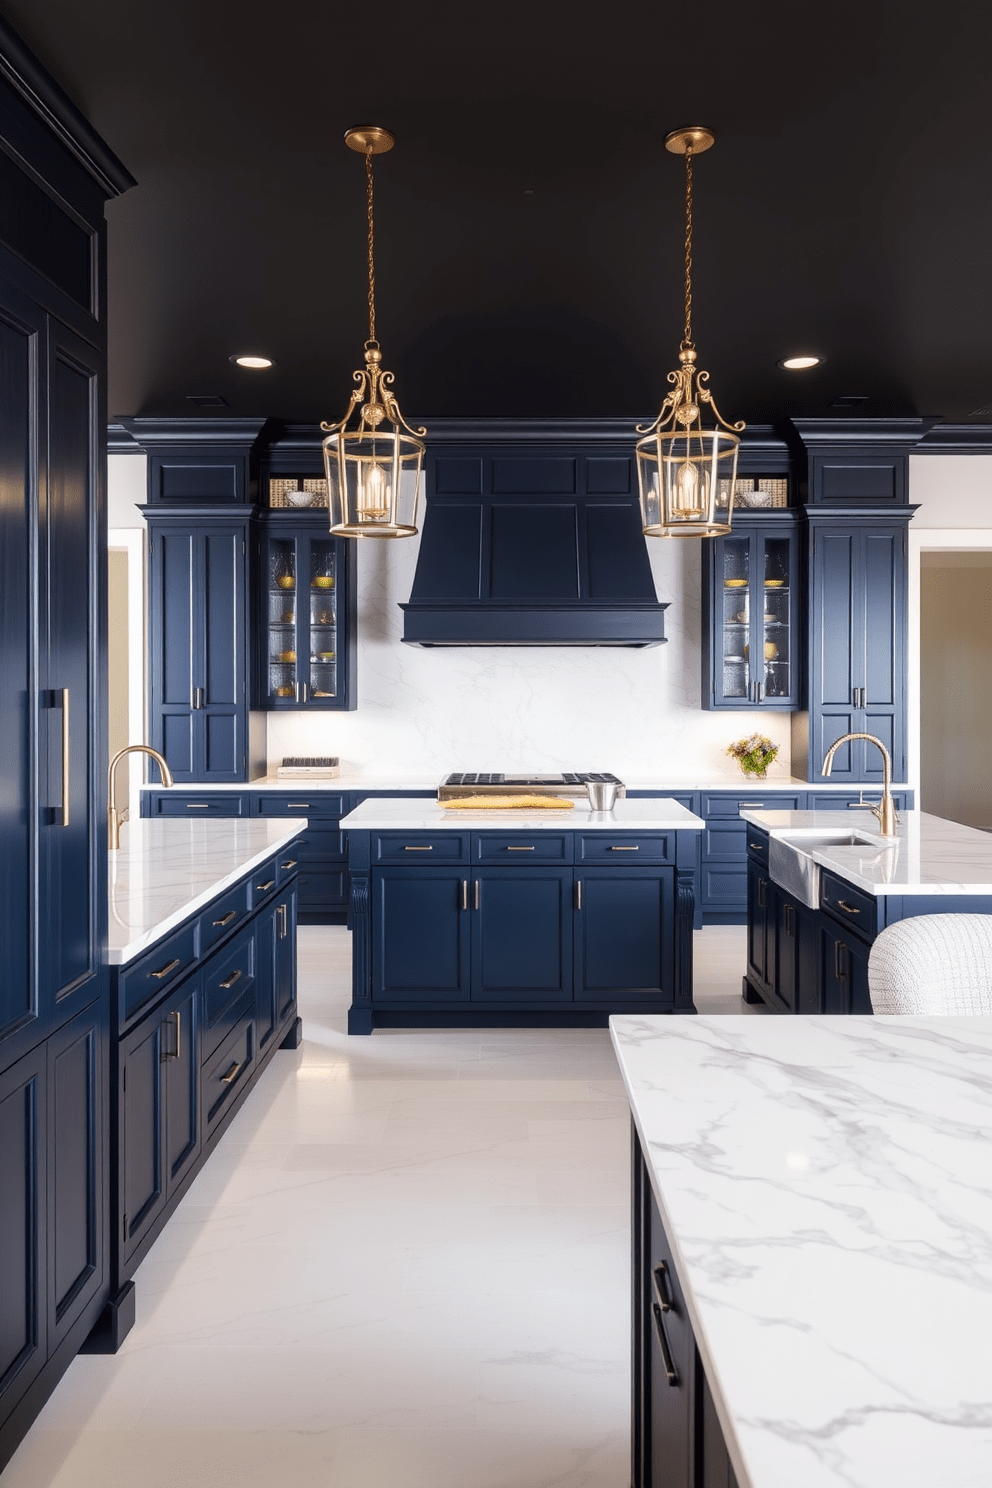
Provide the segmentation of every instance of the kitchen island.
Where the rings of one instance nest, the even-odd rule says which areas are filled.
[[[297,1048],[301,1035],[296,999],[296,842],[307,824],[304,818],[280,820],[144,820],[126,825],[120,849],[109,853],[110,1073],[110,1169],[109,1300],[88,1346],[91,1351],[116,1351],[134,1321],[134,1273],[277,1047]]]
[[[992,1018],[811,1018],[786,1021],[703,1016],[692,1020],[622,1017],[610,1023],[634,1122],[634,1275],[633,1488],[705,1488],[736,1483],[741,1488],[985,1488],[992,1463],[992,1169]]]
[[[704,821],[671,799],[618,801],[612,812],[592,813],[586,805],[529,811],[445,809],[435,801],[402,798],[365,801],[340,822],[348,834],[353,936],[353,996],[348,1032],[368,1034],[377,1026],[603,1026],[612,1011],[692,1012],[692,934],[697,838]]]
[[[871,1013],[867,962],[874,938],[885,927],[909,916],[942,913],[992,913],[992,834],[916,811],[902,811],[895,838],[882,838],[876,818],[868,812],[851,811],[840,825],[836,813],[825,811],[759,811],[745,807],[740,814],[748,826],[748,921],[744,999],[765,1002],[779,1012]],[[782,845],[790,841],[801,846],[807,862],[805,880],[797,879]]]

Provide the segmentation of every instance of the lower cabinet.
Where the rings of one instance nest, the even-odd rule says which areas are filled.
[[[131,1277],[262,1068],[277,1047],[297,1047],[300,1023],[296,1017],[296,961],[297,881],[290,846],[127,966],[113,969],[111,996],[113,1025],[123,1030],[112,1044],[111,1194],[110,1301],[89,1346],[96,1353],[116,1350],[134,1319]],[[174,979],[153,1005],[135,1001],[129,986],[150,965],[150,976],[160,976],[176,964]],[[83,1275],[79,1240],[63,1268],[66,1277]],[[66,1151],[79,1171],[80,1138]],[[190,947],[187,961],[169,953],[179,944]],[[231,913],[231,903],[242,905],[242,913]]]
[[[373,833],[351,832],[354,1000],[348,1021],[351,1033],[370,1033],[375,1024],[451,1023],[490,1016],[496,1021],[602,1022],[614,1011],[692,1012],[691,971],[696,833],[629,833],[612,842],[572,833],[487,833]],[[606,867],[610,854],[640,854],[643,867]],[[528,865],[489,867],[491,861],[525,853],[533,855]],[[445,858],[448,866],[412,866],[413,854]]]
[[[39,1378],[45,1365],[59,1354],[67,1363],[88,1333],[106,1299],[109,1273],[106,1239],[107,1179],[106,1151],[107,1113],[106,1002],[101,999],[75,1016],[40,1046],[0,1074],[0,1221],[0,1462],[4,1462],[53,1386]],[[31,1386],[37,1381],[39,1394],[32,1400]]]
[[[689,1319],[670,1244],[654,1197],[636,1135],[633,1139],[632,1214],[633,1262],[632,1488],[737,1488],[737,1482]]]
[[[870,946],[845,927],[833,922],[828,915],[820,914],[818,932],[819,968],[819,1011],[831,1014],[872,1014],[868,983],[868,964]]]

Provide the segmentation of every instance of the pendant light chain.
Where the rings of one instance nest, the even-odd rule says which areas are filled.
[[[368,299],[369,321],[369,342],[376,342],[375,322],[375,279],[374,256],[374,207],[373,184],[373,152],[371,146],[366,151],[368,233]]]
[[[692,148],[685,148],[685,255],[684,259],[685,273],[684,328],[682,349],[692,349],[691,314],[692,300],[691,281],[692,259],[692,192],[693,186],[692,163]]]

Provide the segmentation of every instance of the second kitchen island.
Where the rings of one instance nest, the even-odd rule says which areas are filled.
[[[584,805],[558,811],[452,810],[422,799],[367,800],[340,822],[348,834],[353,938],[353,1001],[349,1013],[349,1033],[368,1034],[377,1026],[605,1026],[609,1014],[621,1012],[692,1013],[692,937],[696,836],[705,826],[700,818],[673,800],[621,800],[611,812],[593,813]]]

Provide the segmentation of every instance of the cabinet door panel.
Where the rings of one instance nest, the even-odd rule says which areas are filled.
[[[183,988],[166,1006],[164,1017],[169,1029],[162,1031],[168,1042],[164,1066],[164,1091],[166,1111],[166,1182],[169,1193],[175,1188],[200,1152],[201,1144],[199,1074],[200,1070],[199,977],[186,982]]]
[[[756,987],[768,989],[767,941],[769,896],[771,887],[767,877],[767,871],[754,861],[749,859],[747,867],[747,971],[749,979]]]
[[[243,552],[244,538],[241,527],[232,530],[206,531],[203,535],[202,551],[203,579],[202,595],[203,613],[199,627],[204,649],[203,683],[206,693],[205,703],[207,708],[217,705],[235,705],[242,701],[244,685],[244,660],[242,656],[244,591],[243,580],[244,557]]]
[[[214,780],[239,778],[242,766],[242,746],[239,727],[239,718],[235,711],[226,712],[211,710],[202,713],[204,733],[204,778]]]
[[[34,866],[32,787],[28,761],[32,683],[32,658],[29,563],[32,516],[32,464],[36,452],[34,427],[40,338],[37,329],[9,318],[6,312],[0,315],[0,502],[0,655],[4,692],[0,716],[0,960],[0,1049],[15,1031],[20,1031],[20,1046],[27,1047],[38,1014],[30,955]]]
[[[470,911],[462,909],[464,881],[460,875],[431,870],[405,869],[383,869],[373,872],[373,892],[378,900],[371,921],[380,928],[372,946],[373,994],[388,998],[414,998],[435,1001],[467,1001],[470,991]]]
[[[123,1088],[120,1102],[122,1165],[120,1184],[124,1257],[129,1258],[165,1201],[167,1185],[164,1164],[164,1117],[163,1060],[166,1053],[163,1021],[156,1014],[120,1044]]]
[[[472,997],[482,1001],[570,1000],[572,995],[571,956],[571,870],[512,869],[479,873],[477,908],[472,917]]]
[[[818,698],[821,705],[850,706],[854,685],[862,681],[855,657],[855,574],[857,534],[820,531],[815,534],[815,579],[822,597],[816,640],[819,679]],[[862,633],[860,640],[862,655],[864,642]]]
[[[598,1001],[615,993],[658,1000],[674,998],[674,868],[654,872],[639,870],[588,870],[575,877],[581,884],[581,907],[575,910],[575,1000]]]
[[[188,709],[172,712],[163,709],[158,722],[155,745],[165,757],[175,778],[180,779],[194,779],[196,774],[196,763],[194,753],[194,714]]]
[[[42,607],[42,686],[49,694],[42,748],[47,744],[48,760],[40,762],[47,782],[47,810],[41,814],[41,919],[44,929],[39,948],[40,998],[49,1026],[65,1020],[94,996],[100,974],[97,917],[105,870],[103,821],[99,806],[104,797],[104,766],[94,752],[100,737],[94,716],[99,684],[98,599],[96,544],[98,473],[98,378],[90,350],[61,328],[52,327],[49,352],[50,408],[47,496],[41,511]]]
[[[827,1014],[870,1014],[872,1009],[868,988],[867,972],[869,947],[854,936],[847,934],[841,926],[834,927],[827,916],[822,916],[820,928],[820,983],[822,991],[822,1011]]]
[[[694,1339],[675,1270],[673,1257],[654,1198],[649,1188],[649,1219],[645,1282],[648,1394],[650,1418],[650,1488],[691,1488],[696,1479],[693,1469],[693,1420],[696,1392],[696,1356]]]
[[[191,708],[194,664],[194,614],[196,579],[196,534],[191,531],[173,530],[157,526],[153,530],[153,571],[151,621],[153,644],[153,666],[159,675],[158,702],[165,707]]]
[[[280,896],[277,907],[281,912],[281,923],[276,926],[275,955],[275,1007],[277,1024],[281,1026],[297,999],[296,965],[297,891],[295,885],[290,885]]]
[[[41,1368],[47,1351],[46,1226],[44,1208],[47,1185],[47,1155],[45,1139],[46,1074],[45,1049],[36,1050],[0,1076],[0,1217],[0,1399],[0,1416],[5,1416]]]
[[[866,530],[863,537],[865,586],[864,594],[866,653],[864,677],[868,704],[894,705],[901,689],[901,670],[893,643],[893,615],[901,598],[902,530]]]
[[[106,1043],[102,1007],[89,1008],[58,1032],[49,1044],[48,1111],[50,1146],[49,1225],[49,1352],[53,1351],[105,1283],[104,1239],[106,1196],[104,1141],[105,1086],[107,1074]]]

